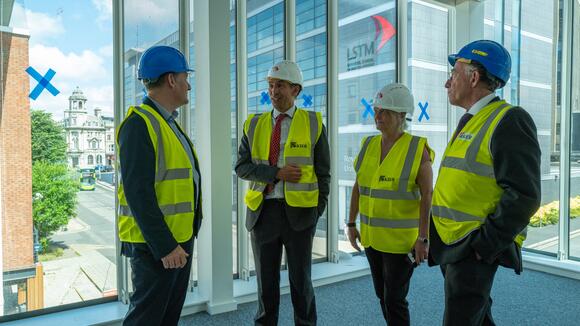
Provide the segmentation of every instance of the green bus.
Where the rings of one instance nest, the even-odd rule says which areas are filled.
[[[96,178],[95,169],[93,168],[83,168],[79,169],[79,179],[80,187],[79,185],[80,190],[94,191],[95,189],[95,184]]]

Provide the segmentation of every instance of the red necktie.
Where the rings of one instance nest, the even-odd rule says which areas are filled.
[[[281,128],[282,120],[288,115],[282,113],[277,116],[272,134],[270,143],[269,160],[270,166],[276,166],[277,164],[280,152]],[[266,189],[266,193],[270,193],[274,188],[273,184],[268,184]]]
[[[457,136],[467,123],[473,116],[473,115],[469,113],[465,113],[461,118],[453,135],[452,142],[454,141]]]

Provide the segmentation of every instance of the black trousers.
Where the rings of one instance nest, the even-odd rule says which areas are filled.
[[[185,300],[189,280],[192,261],[193,243],[193,239],[185,243],[180,244],[189,255],[186,266],[180,269],[165,269],[160,260],[155,260],[148,250],[135,250],[133,255],[130,259],[132,270],[132,279],[134,291],[131,296],[129,309],[123,322],[123,326],[134,325],[164,325],[177,325],[180,318],[181,311]]]
[[[255,325],[277,325],[279,313],[280,293],[280,272],[282,253],[282,247],[286,250],[291,297],[294,310],[294,319],[295,325],[316,325],[317,320],[315,298],[311,279],[312,247],[316,225],[301,231],[295,231],[290,226],[284,208],[285,202],[276,200],[265,200],[260,216],[251,234],[251,239],[258,283],[258,308],[255,317]]]
[[[465,259],[455,263],[442,265],[441,270],[445,279],[444,283],[445,295],[445,308],[443,325],[448,326],[460,325],[465,326],[495,325],[491,312],[492,301],[490,294],[492,288],[494,277],[498,267],[498,263],[488,264],[477,260],[474,253]]]
[[[388,325],[410,325],[410,317],[406,297],[409,291],[410,280],[413,273],[413,265],[406,254],[398,254],[386,253],[376,250],[371,247],[366,247],[365,253],[370,266],[373,283],[376,295],[379,299],[384,318]]]

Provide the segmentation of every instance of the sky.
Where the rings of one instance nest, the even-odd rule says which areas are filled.
[[[15,0],[10,27],[26,29],[30,33],[29,46],[29,65],[44,76],[49,68],[57,72],[50,83],[61,92],[55,97],[45,89],[36,100],[30,99],[31,109],[42,109],[53,114],[54,120],[61,120],[65,109],[68,107],[68,98],[78,85],[88,99],[87,106],[91,113],[95,107],[101,108],[104,115],[113,116],[113,91],[112,0],[86,0],[82,1],[60,0],[45,1],[39,0]],[[30,91],[39,83],[30,77]]]
[[[53,120],[61,120],[69,104],[68,99],[77,85],[88,99],[87,104],[89,114],[97,107],[102,109],[103,115],[113,116],[113,45],[112,0],[15,0],[10,27],[24,29],[30,33],[29,48],[29,65],[44,76],[49,68],[57,72],[50,83],[61,92],[55,97],[45,89],[36,100],[30,99],[31,109],[41,109],[53,114]],[[170,34],[177,29],[178,14],[177,1],[153,0],[130,0],[125,3],[125,48],[135,47],[146,48],[154,42]],[[30,91],[34,89],[39,82],[30,77]]]

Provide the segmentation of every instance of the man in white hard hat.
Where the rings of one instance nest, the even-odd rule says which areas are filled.
[[[286,252],[291,293],[295,325],[315,325],[317,318],[314,292],[311,280],[311,260],[313,239],[318,219],[326,209],[330,180],[330,160],[328,140],[320,113],[298,109],[294,103],[302,88],[302,73],[295,62],[284,60],[273,66],[268,73],[268,92],[274,108],[267,113],[250,115],[244,125],[244,134],[239,149],[236,171],[238,177],[251,182],[245,197],[247,208],[246,227],[250,232],[258,282],[258,307],[255,319],[255,325],[276,325],[278,321],[280,274],[279,275],[283,246]]]
[[[413,97],[407,87],[401,84],[393,83],[382,88],[376,95],[373,103],[376,128],[382,134],[363,138],[361,145],[361,149],[354,163],[354,168],[357,177],[352,191],[348,230],[348,236],[352,246],[359,251],[357,238],[364,248],[370,267],[376,295],[378,297],[384,318],[388,325],[410,325],[410,319],[407,296],[414,265],[412,258],[418,266],[428,257],[428,232],[432,190],[432,164],[434,157],[434,152],[429,146],[426,138],[412,135],[405,132],[407,121],[414,110]],[[357,215],[360,215],[360,235],[356,225]]]

